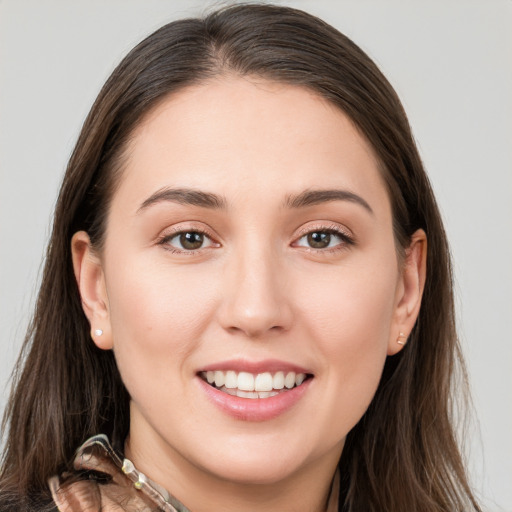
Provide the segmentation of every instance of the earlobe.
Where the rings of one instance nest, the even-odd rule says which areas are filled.
[[[104,273],[101,261],[92,246],[88,235],[84,230],[74,234],[71,243],[72,256],[74,272],[82,302],[82,307],[91,327],[91,338],[98,347],[105,350],[113,348],[108,301]]]
[[[406,251],[399,284],[397,291],[395,313],[388,346],[388,355],[393,355],[399,352],[406,345],[408,337],[414,326],[420,310],[422,297],[426,279],[427,239],[425,232],[419,228],[412,236],[410,244]]]

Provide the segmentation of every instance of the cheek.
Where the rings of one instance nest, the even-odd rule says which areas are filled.
[[[342,269],[333,269],[321,275],[312,276],[303,289],[302,294],[301,316],[309,318],[322,343],[329,352],[337,353],[351,348],[362,354],[362,348],[371,345],[387,344],[395,304],[397,273],[390,270],[385,271],[373,270],[368,265],[363,270],[354,266],[347,266]]]
[[[200,334],[210,319],[214,308],[211,293],[214,289],[198,272],[193,277],[185,268],[175,269],[168,265],[154,265],[143,261],[139,264],[133,261],[128,272],[119,265],[110,271],[107,285],[109,292],[109,308],[116,358],[125,383],[129,389],[132,376],[141,381],[143,375],[152,379],[163,379],[162,382],[170,382],[182,377],[188,368],[183,365],[187,360],[187,355],[193,352],[200,343],[201,338]]]
[[[335,433],[347,434],[357,423],[368,407],[377,389],[387,355],[387,350],[393,316],[395,296],[396,276],[391,272],[361,272],[354,269],[346,269],[308,287],[312,291],[304,298],[303,315],[307,319],[310,333],[321,356],[321,369],[320,373],[325,400],[320,404],[325,422],[325,428]]]

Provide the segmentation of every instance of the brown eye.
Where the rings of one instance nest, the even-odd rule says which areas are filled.
[[[310,247],[317,249],[321,249],[325,248],[329,246],[331,241],[331,233],[327,232],[323,232],[317,231],[319,232],[312,232],[307,235],[307,242]]]
[[[302,247],[320,251],[327,250],[324,252],[345,248],[354,244],[353,238],[349,235],[336,228],[327,228],[325,229],[319,229],[307,232],[294,242],[292,245],[296,247]]]
[[[163,245],[167,245],[177,252],[187,252],[202,249],[213,246],[214,244],[209,236],[199,231],[183,231],[164,238],[160,243]]]
[[[190,250],[194,250],[198,249],[203,245],[204,239],[204,234],[197,232],[186,232],[179,235],[179,239],[181,246],[185,249]]]

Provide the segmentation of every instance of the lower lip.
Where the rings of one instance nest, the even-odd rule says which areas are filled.
[[[225,413],[237,419],[247,421],[266,421],[276,418],[290,409],[303,397],[313,379],[310,378],[304,381],[301,385],[289,390],[280,393],[272,397],[253,399],[233,396],[221,391],[207,383],[198,376],[197,378],[203,390],[211,401]]]

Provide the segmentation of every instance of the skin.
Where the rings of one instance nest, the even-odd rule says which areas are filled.
[[[75,272],[95,343],[102,349],[113,350],[124,382],[132,398],[130,433],[126,443],[126,454],[142,472],[169,490],[194,512],[217,510],[324,511],[328,493],[346,435],[364,414],[377,388],[385,360],[404,347],[396,342],[399,332],[410,333],[419,310],[425,277],[426,238],[422,230],[414,234],[404,260],[399,260],[393,236],[390,201],[372,149],[342,112],[305,89],[246,78],[226,76],[174,93],[153,110],[134,131],[121,181],[110,206],[104,250],[98,255],[84,232],[75,233],[72,243]],[[233,417],[212,404],[198,384],[197,372],[208,364],[235,359],[259,361],[271,358],[302,366],[314,376],[297,404],[271,420],[253,421]],[[145,200],[164,187],[193,189],[216,194],[225,200],[225,209],[214,209],[162,200],[140,209]],[[296,208],[284,206],[287,197],[318,189],[339,189],[359,195],[372,210],[352,200],[334,200]],[[194,252],[181,247],[176,232],[207,231],[203,246]],[[328,248],[311,248],[306,233],[324,233],[340,229],[341,237],[333,234]],[[100,327],[104,335],[93,334]]]

